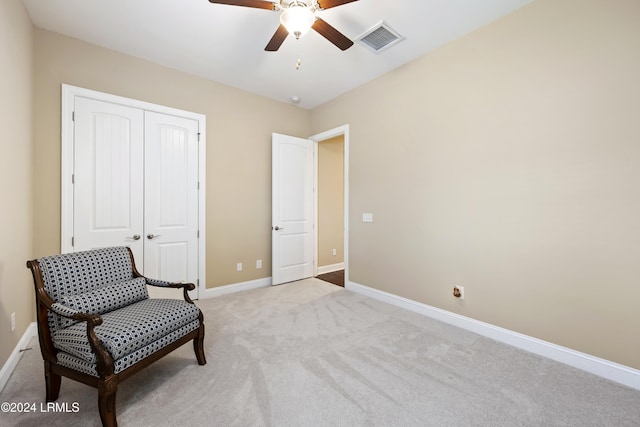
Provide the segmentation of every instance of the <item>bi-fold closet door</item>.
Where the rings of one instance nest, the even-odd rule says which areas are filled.
[[[148,277],[171,281],[198,283],[199,196],[198,121],[191,119],[75,95],[73,121],[74,140],[73,157],[73,250],[78,251],[107,246],[129,246],[133,251],[138,269]]]

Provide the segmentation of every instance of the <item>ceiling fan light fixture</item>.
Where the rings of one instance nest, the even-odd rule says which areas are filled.
[[[295,1],[290,4],[289,7],[284,10],[280,17],[281,24],[287,29],[287,31],[297,39],[303,36],[308,32],[315,21],[315,14],[311,7],[307,6],[301,2]]]

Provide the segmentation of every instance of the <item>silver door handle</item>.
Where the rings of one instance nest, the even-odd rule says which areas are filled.
[[[128,237],[129,239],[138,240],[142,237],[141,236],[137,234],[134,235],[130,237]]]
[[[157,235],[151,234],[151,233],[147,235],[147,238],[150,240],[161,236],[159,234]]]
[[[275,226],[275,228],[273,228],[277,231],[282,230],[285,228],[283,227]]]

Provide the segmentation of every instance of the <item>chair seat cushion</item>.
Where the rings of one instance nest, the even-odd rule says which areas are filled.
[[[114,361],[114,373],[117,374],[134,365],[138,362],[193,331],[198,329],[200,325],[199,320],[195,320],[167,335],[121,358]],[[74,370],[98,377],[97,368],[96,363],[90,363],[83,359],[62,351],[59,351],[56,356],[59,364]]]
[[[103,321],[102,325],[95,327],[96,335],[115,360],[119,359],[175,331],[199,318],[199,309],[195,305],[182,300],[164,299],[146,299],[102,315]],[[78,357],[92,364],[96,362],[96,356],[92,351],[87,338],[86,323],[80,322],[57,331],[52,336],[54,346],[58,349]]]

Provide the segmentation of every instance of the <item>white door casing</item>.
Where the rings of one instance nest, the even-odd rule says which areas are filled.
[[[314,276],[314,246],[313,236],[314,230],[314,205],[313,184],[314,178],[313,141],[275,133],[272,136],[272,284],[276,285]]]
[[[62,85],[62,201],[61,248],[63,253],[107,246],[128,246],[132,248],[138,269],[148,277],[165,280],[195,283],[204,287],[205,281],[205,137],[205,116],[75,87]],[[182,298],[176,291],[150,288],[151,296]],[[197,287],[190,295],[196,299],[199,294]]]

